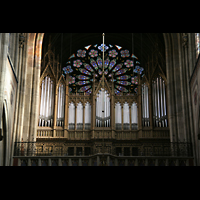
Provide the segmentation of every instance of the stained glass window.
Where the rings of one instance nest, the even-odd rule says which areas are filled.
[[[137,65],[133,71],[135,73],[143,74],[142,73],[143,70],[145,70],[141,67]]]
[[[79,75],[76,77],[80,80],[86,80],[91,78],[83,75]]]
[[[131,82],[134,84],[138,84],[138,78],[139,77],[135,76],[133,78],[132,76]]]
[[[71,84],[75,83],[75,77],[69,76],[69,84]]]
[[[200,33],[195,33],[195,37],[196,47],[196,57],[197,59],[200,52]]]
[[[104,47],[105,55],[104,66],[105,80],[109,82],[114,82],[114,90],[116,95],[120,95],[121,93],[125,93],[130,94],[137,93],[137,89],[138,79],[137,75],[141,73],[141,78],[144,74],[144,70],[141,65],[137,57],[133,53],[126,49],[121,46],[108,44],[109,45],[105,44]],[[96,83],[100,81],[102,77],[102,69],[103,65],[102,61],[103,53],[103,44],[96,44],[94,45],[89,45],[79,49],[74,53],[70,56],[69,60],[66,64],[66,67],[63,68],[63,72],[64,76],[68,73],[70,74],[69,79],[69,84],[74,85],[69,89],[71,93],[79,92],[85,92],[86,95],[90,95],[92,92],[92,84],[95,78]],[[111,78],[113,74],[113,79]]]
[[[90,81],[79,81],[75,84],[80,85],[84,85],[90,83]]]
[[[85,57],[86,51],[85,50],[81,50],[81,49],[77,51],[77,57],[83,57],[81,58]]]

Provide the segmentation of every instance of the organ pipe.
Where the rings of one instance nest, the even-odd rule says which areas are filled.
[[[152,85],[153,89],[152,91],[153,99],[153,114],[154,122],[155,126],[160,127],[167,127],[167,120],[166,105],[166,101],[165,86],[164,79],[163,81],[162,77],[158,77],[153,81]]]
[[[97,94],[96,105],[96,126],[98,127],[102,127],[103,125],[103,120],[105,120],[104,122],[104,126],[107,127],[111,126],[110,125],[110,118],[109,120],[110,114],[110,100],[108,92],[102,89],[101,91],[100,89],[98,96]],[[102,112],[103,111],[105,112]]]
[[[149,105],[148,92],[148,86],[145,84],[143,84],[142,87],[142,114],[143,122],[143,126],[149,126],[149,107],[148,103]]]
[[[53,113],[54,97],[53,99],[54,89],[53,82],[50,77],[46,76],[42,82],[41,92],[40,107],[39,126],[52,126],[53,124]]]

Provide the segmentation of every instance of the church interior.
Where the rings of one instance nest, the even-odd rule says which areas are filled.
[[[0,166],[200,166],[200,151],[199,147],[200,133],[200,91],[199,84],[200,76],[199,69],[200,63],[199,58],[200,48],[199,33],[0,33],[0,101],[1,105],[0,110],[1,117],[0,124]]]

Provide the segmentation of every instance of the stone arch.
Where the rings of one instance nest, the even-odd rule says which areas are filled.
[[[6,100],[4,100],[3,105],[1,120],[2,124],[1,122],[1,126],[0,143],[0,166],[6,166],[8,162],[8,152],[9,154],[8,149],[8,118],[7,105]]]

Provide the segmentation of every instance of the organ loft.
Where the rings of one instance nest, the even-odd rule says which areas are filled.
[[[5,93],[7,100],[3,103],[2,120],[0,139],[0,156],[0,165],[29,166],[189,166],[198,165],[198,140],[194,133],[198,129],[192,120],[194,112],[198,121],[198,108],[192,108],[198,104],[198,94],[194,79],[196,75],[192,70],[197,70],[199,50],[199,34],[169,34],[125,33],[121,34],[111,33],[44,33],[21,33],[14,36],[10,35],[8,39],[8,49],[5,54],[5,66],[9,69],[1,80],[8,81],[11,86],[5,85]],[[7,147],[8,142],[12,144],[10,151]],[[191,98],[191,90],[197,93]],[[6,132],[12,133],[7,139]],[[196,104],[191,103],[194,96]],[[11,48],[16,44],[16,51]],[[7,122],[8,116],[11,121]]]

